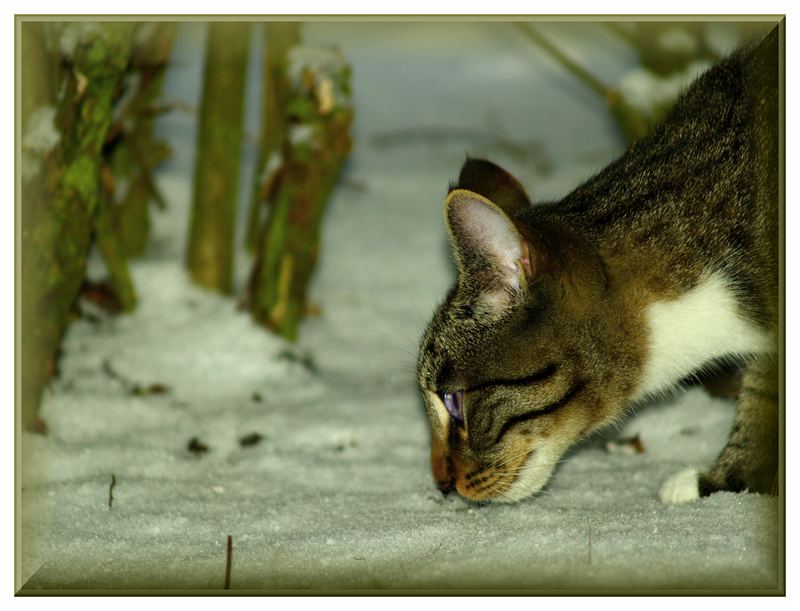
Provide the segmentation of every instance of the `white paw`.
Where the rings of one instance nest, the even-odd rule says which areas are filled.
[[[693,468],[687,468],[675,474],[665,481],[660,490],[659,497],[662,503],[672,505],[681,504],[693,501],[699,498],[698,471]]]

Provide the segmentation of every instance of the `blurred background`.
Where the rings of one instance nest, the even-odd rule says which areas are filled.
[[[540,496],[517,506],[477,506],[438,495],[427,472],[428,439],[414,374],[418,337],[454,277],[442,216],[442,200],[466,155],[488,157],[521,179],[534,202],[556,200],[618,156],[666,113],[682,89],[736,46],[775,25],[767,22],[342,21],[290,22],[47,22],[24,19],[18,24],[21,73],[22,373],[22,581],[29,588],[246,588],[265,589],[639,587],[773,587],[777,576],[776,499],[722,493],[687,508],[664,509],[655,498],[659,484],[678,467],[711,461],[723,444],[733,404],[696,388],[649,407],[615,432],[583,444]],[[640,451],[614,453],[605,444],[636,434]]]

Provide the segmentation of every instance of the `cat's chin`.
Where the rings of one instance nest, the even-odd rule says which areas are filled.
[[[538,448],[530,457],[512,486],[497,500],[503,502],[516,502],[538,493],[548,481],[553,471],[559,455],[549,451],[545,448]]]
[[[518,476],[510,487],[499,495],[487,500],[500,503],[514,503],[534,495],[544,487],[552,474],[560,456],[561,452],[553,448],[540,447],[533,451],[530,455]]]

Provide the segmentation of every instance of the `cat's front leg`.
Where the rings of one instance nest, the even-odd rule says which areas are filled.
[[[745,370],[738,399],[736,414],[727,444],[710,470],[699,477],[699,492],[702,497],[720,490],[737,492],[745,490],[776,495],[778,491],[777,473],[778,469],[778,374],[777,359],[772,355],[763,355],[750,362]]]
[[[682,471],[665,482],[660,493],[661,500],[666,503],[675,504],[685,502],[720,491],[740,492],[745,491],[773,494],[778,494],[778,364],[775,355],[764,354],[746,365],[737,402],[737,410],[727,443],[714,464],[708,471],[701,473],[690,470]]]

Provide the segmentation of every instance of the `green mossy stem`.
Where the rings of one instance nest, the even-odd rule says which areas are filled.
[[[124,244],[114,227],[109,203],[103,197],[98,206],[95,218],[95,235],[96,243],[105,263],[109,278],[110,285],[119,302],[122,312],[129,312],[136,308],[136,294],[133,282],[130,275],[125,252]]]
[[[98,197],[101,150],[111,122],[113,95],[130,57],[133,26],[127,23],[108,23],[85,33],[68,62],[65,78],[67,84],[57,102],[57,123],[61,136],[58,145],[41,160],[42,169],[39,177],[22,186],[21,219],[21,380],[22,426],[27,429],[34,428],[44,385],[56,370],[58,347],[85,273],[86,259]],[[23,81],[25,71],[38,69],[23,63]]]
[[[205,64],[203,92],[201,106],[190,231],[186,262],[192,280],[198,285],[224,293],[231,293],[233,272],[233,245],[239,181],[239,169],[243,131],[244,94],[251,23],[215,22],[210,25]]]
[[[251,253],[255,251],[262,219],[268,205],[268,181],[272,178],[266,174],[266,167],[272,155],[280,152],[285,135],[286,107],[289,85],[287,77],[288,53],[291,48],[300,43],[300,24],[291,22],[267,22],[263,26],[262,57],[263,64],[262,85],[261,129],[255,177],[252,187],[246,230],[245,247]]]
[[[289,123],[283,147],[283,165],[267,222],[263,225],[248,289],[249,306],[254,319],[292,342],[297,338],[299,325],[307,310],[307,290],[317,263],[322,221],[328,200],[352,145],[350,130],[352,115],[349,99],[337,100],[337,106],[322,114],[320,101],[315,99],[315,88],[298,88],[287,104]],[[343,63],[343,72],[334,76],[347,84],[349,70]],[[299,127],[306,137],[291,139],[291,132]]]
[[[111,207],[111,223],[121,243],[124,256],[130,258],[141,256],[146,248],[151,227],[150,204],[154,203],[163,210],[165,203],[153,180],[153,169],[169,156],[169,147],[155,136],[154,130],[156,114],[154,110],[161,94],[166,67],[168,63],[175,36],[176,24],[171,22],[150,23],[137,26],[151,29],[149,36],[134,47],[132,61],[127,73],[139,77],[134,82],[136,89],[123,110],[123,115],[118,123],[120,136],[109,156],[108,162],[116,184],[127,183],[127,189],[121,197],[115,198],[115,205]]]

